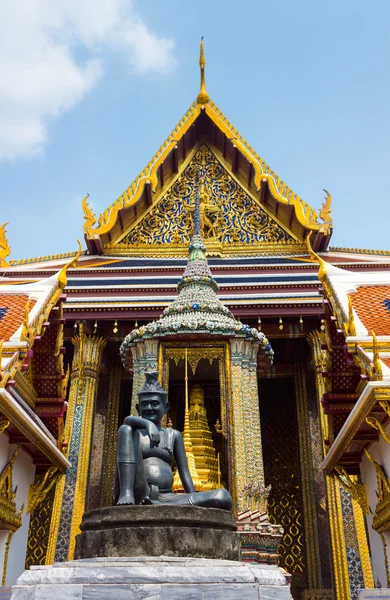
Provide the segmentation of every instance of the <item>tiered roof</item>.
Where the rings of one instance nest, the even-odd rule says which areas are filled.
[[[390,283],[387,285],[379,285],[359,286],[354,293],[350,294],[353,308],[360,321],[366,329],[368,333],[374,331],[377,336],[390,336]]]
[[[322,467],[329,473],[336,467],[343,467],[351,473],[358,473],[360,461],[365,449],[377,438],[377,430],[387,425],[389,415],[379,402],[390,395],[390,269],[377,271],[355,272],[334,266],[317,257],[320,262],[319,277],[321,281],[325,297],[331,308],[326,334],[323,334],[322,348],[328,352],[329,361],[324,368],[325,381],[332,381],[331,391],[326,391],[322,399],[325,413],[333,416],[333,430],[335,439],[329,439],[330,447]],[[369,421],[376,423],[378,427],[374,428]]]
[[[62,303],[65,298],[63,291],[67,282],[68,263],[59,271],[47,278],[28,283],[16,284],[9,281],[0,286],[0,415],[6,425],[5,432],[12,439],[18,437],[18,444],[24,447],[34,458],[39,468],[43,469],[53,465],[63,472],[70,465],[60,448],[63,441],[60,437],[61,425],[65,412],[65,393],[62,344],[62,335],[64,320],[62,314]]]
[[[19,294],[21,293],[9,294],[0,292],[0,339],[8,342],[23,323],[26,313],[29,313],[35,305],[36,301],[31,299],[28,305],[30,297],[28,294]]]

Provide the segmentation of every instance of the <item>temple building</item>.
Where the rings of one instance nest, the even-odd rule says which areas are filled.
[[[3,586],[12,586],[26,567],[72,559],[83,512],[112,503],[117,431],[125,416],[133,412],[145,369],[157,369],[171,405],[166,422],[184,431],[199,489],[210,490],[224,485],[232,493],[237,513],[245,509],[248,485],[257,488],[259,510],[284,531],[278,550],[280,566],[291,575],[291,591],[295,600],[356,600],[359,588],[390,587],[390,252],[330,247],[333,228],[330,193],[326,191],[322,207],[314,210],[271,169],[212,102],[206,90],[203,44],[200,59],[201,82],[199,95],[140,174],[98,218],[83,198],[85,249],[65,254],[8,261],[10,250],[4,225],[0,230],[0,564]],[[193,262],[204,263],[201,270],[192,268]],[[193,241],[198,227],[200,243]]]

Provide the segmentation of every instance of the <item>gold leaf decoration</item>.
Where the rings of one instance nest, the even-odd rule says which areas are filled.
[[[199,193],[202,233],[206,244],[218,242],[223,246],[240,245],[252,245],[263,243],[293,244],[295,239],[280,225],[250,196],[246,193],[220,163],[206,144],[202,144],[186,168],[173,185],[164,195],[128,233],[119,243],[119,246],[131,248],[166,245],[177,246],[188,246],[193,232],[193,219],[196,189],[199,184]]]
[[[3,223],[0,227],[0,266],[1,268],[10,266],[6,259],[10,255],[11,251],[6,234],[5,228],[8,223]]]

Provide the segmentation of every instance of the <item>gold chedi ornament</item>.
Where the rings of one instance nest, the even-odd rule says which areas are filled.
[[[194,458],[195,467],[197,474],[201,481],[203,490],[206,491],[220,488],[218,461],[215,449],[213,445],[212,435],[208,423],[206,410],[204,402],[204,393],[203,389],[200,385],[196,385],[191,388],[190,395],[190,406],[188,424],[188,434],[186,431],[186,421],[183,434],[184,440],[186,435],[189,435],[191,443],[191,453]],[[184,491],[177,473],[175,474],[174,491]]]
[[[204,490],[203,485],[196,468],[195,458],[193,452],[190,430],[190,428],[188,398],[188,374],[187,353],[187,349],[185,349],[185,411],[184,422],[183,439],[190,473],[196,491],[198,492]],[[172,490],[176,492],[184,491],[180,478],[178,470],[176,470]]]
[[[209,427],[204,399],[204,389],[199,385],[194,385],[190,391],[190,410],[189,415],[191,439],[196,466],[199,476],[203,484],[203,490],[217,489],[221,487],[218,483],[218,462],[216,452],[213,443],[212,434]]]

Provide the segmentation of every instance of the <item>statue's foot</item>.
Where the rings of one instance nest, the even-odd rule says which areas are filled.
[[[124,493],[119,496],[117,503],[117,505],[135,505],[134,495],[129,493]]]

